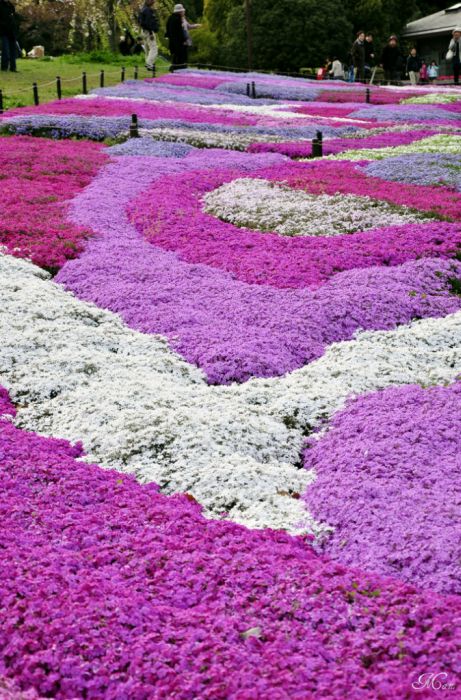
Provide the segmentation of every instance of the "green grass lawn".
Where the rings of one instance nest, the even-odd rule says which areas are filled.
[[[33,59],[19,59],[17,63],[18,73],[4,72],[0,73],[0,88],[3,93],[3,101],[4,109],[33,104],[32,83],[37,82],[40,102],[46,102],[57,98],[56,85],[56,77],[60,76],[62,83],[62,97],[68,97],[82,92],[82,73],[86,71],[88,90],[99,86],[100,71],[104,69],[106,86],[113,85],[121,81],[121,71],[122,65],[126,65],[126,79],[134,79],[134,68],[137,64],[139,78],[145,78],[151,75],[144,67],[144,56],[135,57],[114,57],[110,62],[90,61],[84,56],[65,56],[57,58]],[[156,66],[158,75],[168,71],[169,63],[164,59],[159,57]]]

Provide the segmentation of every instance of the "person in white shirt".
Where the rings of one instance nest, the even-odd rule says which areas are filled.
[[[439,72],[439,68],[435,61],[432,61],[428,68],[428,77],[431,83],[438,79]]]
[[[337,57],[334,57],[331,68],[328,74],[335,80],[344,80],[345,78],[344,69],[342,64]]]

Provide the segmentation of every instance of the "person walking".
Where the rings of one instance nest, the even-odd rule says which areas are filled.
[[[364,31],[357,32],[357,37],[353,44],[351,51],[354,68],[354,74],[355,80],[362,82],[364,81],[365,57],[365,35]]]
[[[172,58],[171,71],[187,67],[188,55],[188,50],[192,43],[190,35],[190,30],[200,27],[200,24],[192,24],[187,21],[185,7],[181,4],[176,4],[173,9],[173,12],[167,20],[166,32],[165,36],[169,41],[169,48]]]
[[[418,84],[420,77],[420,73],[422,66],[422,60],[418,55],[415,47],[413,47],[410,52],[407,58],[406,65],[406,72],[410,79],[411,85],[414,86]]]
[[[381,56],[381,66],[384,70],[386,80],[389,85],[392,82],[398,83],[401,79],[402,58],[396,35],[391,35],[386,45],[383,49]]]
[[[145,55],[145,63],[147,70],[151,71],[155,75],[155,63],[158,53],[157,39],[155,35],[159,29],[159,22],[157,13],[155,7],[155,0],[145,0],[144,4],[138,16],[138,22],[142,31]]]
[[[182,17],[185,12],[184,7],[180,4],[176,4],[173,9],[173,13],[168,17],[165,35],[169,42],[169,48],[171,56],[171,63],[170,70],[173,71],[176,69],[186,67],[188,54],[188,47],[186,42],[186,38],[182,21]]]
[[[1,50],[1,70],[5,71],[9,70],[16,73],[17,37],[17,21],[15,8],[11,0],[0,0],[0,28]]]
[[[460,71],[461,61],[461,27],[456,27],[453,31],[446,58],[448,61],[452,61],[454,82],[455,84],[459,84]]]

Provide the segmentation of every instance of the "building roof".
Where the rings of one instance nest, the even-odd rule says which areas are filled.
[[[402,33],[406,37],[427,36],[445,34],[451,33],[456,26],[461,26],[461,1],[445,10],[437,12],[415,21],[408,23]]]

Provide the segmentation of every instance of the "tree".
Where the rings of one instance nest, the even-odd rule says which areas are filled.
[[[287,72],[297,72],[301,67],[321,65],[328,55],[344,55],[351,42],[352,26],[344,15],[341,0],[330,0],[321,4],[314,0],[280,0],[276,3],[271,0],[251,0],[251,18],[253,38],[253,67],[257,69],[277,70]],[[239,68],[247,67],[247,24],[244,5],[241,0],[209,0],[205,5],[205,17],[210,29],[219,38],[221,64]],[[203,45],[199,45],[202,56],[205,52]],[[333,29],[330,17],[335,17]]]

